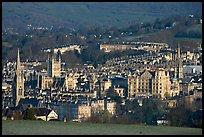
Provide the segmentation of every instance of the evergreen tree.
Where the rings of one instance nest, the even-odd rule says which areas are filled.
[[[25,111],[23,118],[25,120],[36,120],[35,115],[35,113],[33,109],[31,108],[29,108],[26,110]]]

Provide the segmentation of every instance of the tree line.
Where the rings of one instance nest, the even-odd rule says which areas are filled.
[[[18,34],[8,31],[7,34],[3,33],[2,39],[3,43],[2,54],[2,58],[3,64],[8,60],[16,60],[17,54],[17,48],[21,48],[21,60],[34,60],[38,59],[38,60],[42,61],[46,60],[47,56],[40,50],[43,48],[52,48],[57,47],[62,45],[77,44],[83,45],[82,55],[80,56],[75,53],[71,56],[75,59],[79,60],[76,62],[92,61],[96,64],[99,62],[104,62],[104,58],[109,58],[104,54],[99,52],[98,47],[99,44],[104,42],[109,43],[121,43],[127,41],[127,37],[131,36],[135,37],[135,38],[130,41],[142,41],[163,42],[168,43],[170,47],[174,47],[176,42],[180,41],[181,48],[184,50],[192,50],[199,45],[191,39],[183,39],[175,40],[174,37],[197,38],[201,38],[202,32],[193,30],[187,32],[186,29],[195,25],[199,23],[198,21],[200,17],[190,18],[187,16],[172,16],[163,19],[159,19],[159,18],[152,22],[137,23],[121,28],[114,26],[109,28],[99,27],[89,27],[73,31],[65,27],[63,28],[56,28],[52,30],[32,30],[32,29],[21,32],[20,30]],[[137,37],[144,34],[148,34],[148,36],[146,37],[141,37],[137,38]],[[166,27],[172,27],[172,29],[166,29]],[[114,57],[118,55],[114,53]],[[149,34],[154,33],[151,36]],[[97,61],[101,59],[103,61]],[[190,42],[192,44],[187,44]],[[108,37],[111,36],[111,38]]]
[[[87,122],[98,123],[107,123],[128,124],[132,124],[153,125],[157,125],[157,120],[162,118],[168,121],[167,125],[171,126],[184,127],[202,128],[202,111],[201,109],[193,110],[186,106],[184,103],[178,104],[178,106],[174,108],[168,109],[161,103],[161,100],[154,98],[144,98],[142,102],[142,106],[140,105],[139,104],[137,99],[131,100],[132,101],[128,100],[125,101],[125,105],[121,105],[121,103],[117,102],[117,111],[115,115],[111,115],[107,110],[100,111],[99,113],[93,114],[91,116],[87,121],[86,119]]]

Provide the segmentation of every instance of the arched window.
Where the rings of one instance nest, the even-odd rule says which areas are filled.
[[[18,94],[21,95],[22,95],[22,87],[20,85]]]

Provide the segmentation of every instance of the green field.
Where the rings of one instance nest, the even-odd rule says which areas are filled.
[[[14,121],[8,120],[4,121],[2,121],[2,134],[5,135],[202,135],[202,129],[196,128],[186,128],[178,127],[156,126],[144,126],[132,124],[131,125],[121,124],[104,124],[82,123],[78,123],[70,122],[66,123],[53,121],[45,122],[47,121],[32,121],[16,120]]]

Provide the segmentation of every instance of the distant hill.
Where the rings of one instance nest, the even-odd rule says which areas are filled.
[[[92,26],[114,26],[114,25],[123,27],[132,23],[139,22],[153,21],[157,18],[161,18],[172,15],[179,14],[197,14],[202,15],[202,6],[201,2],[2,2],[2,26],[3,28],[7,27],[20,28],[24,27],[28,24],[32,24],[34,26],[65,26],[70,28],[74,28]]]

